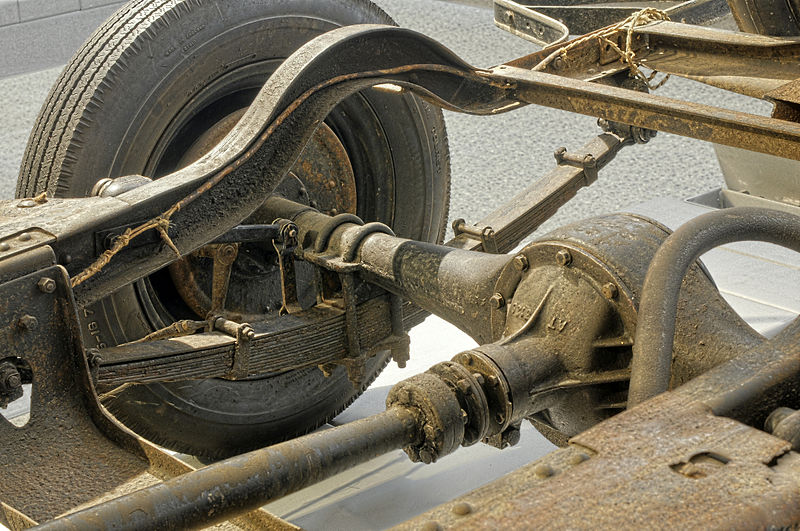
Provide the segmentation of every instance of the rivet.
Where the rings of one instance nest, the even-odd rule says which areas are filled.
[[[604,297],[610,300],[615,299],[618,295],[618,289],[614,283],[610,283],[610,282],[603,285],[601,290]]]
[[[526,271],[529,266],[529,262],[526,256],[522,255],[517,255],[513,260],[514,267],[519,271]]]
[[[470,504],[465,502],[460,502],[455,504],[452,508],[452,512],[457,515],[462,516],[468,515],[472,512],[472,508]]]
[[[35,207],[37,204],[34,200],[30,199],[24,199],[17,204],[17,207],[22,208],[26,208]]]
[[[545,464],[538,464],[534,469],[534,473],[537,477],[541,478],[545,478],[549,477],[553,475],[553,471],[551,467]]]
[[[5,242],[1,243],[0,244],[0,251],[4,252],[10,250],[10,248],[11,248],[9,244]]]
[[[442,527],[438,522],[434,521],[428,521],[430,522],[426,522],[421,528],[421,531],[440,531],[443,529]]]
[[[505,304],[505,300],[502,294],[498,293],[496,293],[490,298],[490,302],[495,309],[499,309],[502,308]]]
[[[572,263],[572,254],[567,250],[563,249],[556,252],[556,259],[557,263],[561,266],[566,266]]]
[[[583,453],[578,453],[571,455],[569,459],[569,464],[573,465],[577,465],[588,459],[588,455],[587,455]]]
[[[23,242],[31,240],[32,237],[31,234],[27,233],[22,233],[18,238],[19,241],[23,241]]]

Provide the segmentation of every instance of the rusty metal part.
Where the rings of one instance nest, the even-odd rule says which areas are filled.
[[[342,213],[356,213],[357,207],[356,181],[348,155],[340,140],[327,124],[323,122],[318,127],[308,144],[304,148],[303,155],[294,165],[291,171],[304,185],[307,191],[310,206],[330,215]]]
[[[568,527],[603,528],[618,527],[621,519],[630,527],[689,527],[709,525],[714,527],[755,528],[772,525],[790,527],[800,519],[800,493],[795,480],[800,470],[800,456],[788,452],[788,443],[730,419],[715,416],[699,404],[691,404],[675,396],[664,395],[642,407],[615,417],[573,439],[570,447],[553,453],[494,482],[397,527],[401,529],[417,529],[437,523],[441,528],[476,529],[511,529],[537,527]],[[468,515],[452,510],[461,503],[472,507]]]
[[[0,484],[0,520],[13,529],[22,529],[83,506],[90,506],[99,501],[180,475],[194,469],[123,428],[100,407],[89,377],[89,371],[83,352],[75,307],[65,270],[59,266],[54,266],[0,285],[0,292],[6,317],[25,312],[37,318],[38,327],[21,329],[7,322],[2,330],[6,351],[29,364],[33,377],[30,417],[24,426],[16,426],[0,417],[0,457],[3,463],[3,480]],[[245,527],[264,526],[274,529],[294,528],[262,510],[246,518]],[[37,287],[41,278],[51,279],[56,285],[52,292],[43,292]]]
[[[114,386],[136,382],[176,381],[197,378],[224,377],[231,371],[236,355],[236,343],[232,337],[215,333],[185,336],[177,340],[152,341],[104,348],[97,375],[97,385]],[[336,361],[348,350],[344,332],[344,312],[324,303],[304,314],[272,319],[254,324],[255,335],[250,342],[250,353],[248,365],[248,376],[315,366]],[[367,353],[392,347],[384,341],[393,335],[391,305],[385,296],[359,304],[358,312],[361,325],[358,330],[360,344]],[[403,327],[410,328],[421,322],[427,314],[405,302],[402,307]]]
[[[184,255],[229,230],[258,207],[306,141],[312,124],[346,93],[374,84],[389,82],[400,83],[425,94],[445,107],[478,114],[509,111],[529,102],[597,116],[610,120],[655,130],[661,130],[792,158],[800,157],[800,125],[787,122],[678,101],[506,66],[479,72],[441,49],[439,45],[406,30],[373,27],[340,29],[310,43],[304,54],[299,54],[279,69],[280,74],[271,78],[257,102],[236,126],[237,133],[196,164],[115,198],[95,198],[80,200],[96,214],[92,223],[66,215],[65,205],[74,200],[52,200],[24,212],[36,217],[0,214],[9,219],[8,233],[33,224],[59,233],[58,254],[74,254],[70,268],[77,273],[95,259],[86,255],[87,241],[109,218],[119,223],[133,223],[137,217],[170,213],[169,238]],[[113,260],[101,268],[104,273],[83,281],[76,289],[76,298],[84,305],[177,259],[172,249],[122,250],[127,259]],[[353,72],[330,79],[326,70],[314,68],[335,56],[343,70]],[[393,55],[358,54],[357,49],[371,49],[391,41]],[[227,201],[224,212],[214,206],[204,193],[212,188]],[[388,61],[404,65],[365,71],[373,66],[385,67]],[[341,57],[352,57],[352,63],[341,64]],[[268,177],[258,168],[268,166]],[[162,210],[172,203],[177,209]],[[293,77],[303,67],[303,76]],[[291,122],[293,127],[280,127]]]
[[[209,326],[208,321],[179,320],[165,327],[155,331],[137,340],[126,343],[127,345],[146,342],[186,336]]]
[[[694,219],[683,226],[665,242],[653,258],[643,287],[639,323],[637,327],[631,366],[631,379],[628,402],[631,407],[667,390],[671,379],[673,343],[679,291],[686,271],[701,254],[717,246],[741,240],[760,240],[787,247],[800,252],[800,217],[769,209],[739,207],[707,213]]]
[[[397,527],[401,529],[415,529],[425,525],[456,526],[460,529],[507,528],[518,524],[572,527],[577,520],[592,528],[618,526],[621,515],[629,525],[652,526],[654,522],[666,522],[671,527],[697,526],[698,522],[715,526],[751,528],[796,525],[800,518],[800,491],[796,479],[800,469],[800,455],[789,451],[790,444],[750,426],[761,424],[776,404],[797,403],[796,391],[800,375],[800,318],[773,339],[744,349],[735,358],[716,367],[681,386],[618,415],[573,438],[569,447],[555,452],[503,478]],[[456,504],[468,504],[472,509],[466,516],[450,510]]]
[[[791,408],[782,407],[774,410],[767,418],[765,422],[765,431],[787,441],[791,444],[793,450],[796,451],[800,450],[800,412]]]
[[[22,397],[23,395],[22,378],[15,364],[8,361],[5,361],[0,364],[0,408],[6,408],[8,404]]]
[[[223,521],[331,476],[363,461],[416,441],[418,436],[414,414],[398,406],[375,416],[218,462],[199,470],[60,518],[42,525],[40,529],[90,529],[114,527],[126,528],[193,529]]]
[[[646,7],[664,10],[667,15],[684,23],[701,25],[711,23],[721,18],[729,12],[725,0],[707,0],[636,2],[598,2],[592,3],[566,2],[559,0],[524,1],[494,0],[494,19],[497,26],[516,35],[551,49],[571,35],[582,35],[623,20]]]

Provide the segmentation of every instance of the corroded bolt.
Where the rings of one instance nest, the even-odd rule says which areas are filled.
[[[475,372],[477,373],[472,373],[473,378],[475,379],[478,384],[482,386],[484,383],[484,378],[482,374]]]
[[[27,330],[32,330],[38,327],[38,320],[36,317],[29,315],[23,315],[18,322],[20,328]]]
[[[514,267],[519,271],[526,271],[529,266],[529,262],[526,256],[522,255],[518,255],[514,257],[513,262]]]
[[[457,502],[452,508],[452,512],[457,515],[462,516],[468,515],[472,512],[472,508],[470,504],[466,502]]]
[[[490,302],[495,309],[499,309],[503,307],[505,304],[505,300],[502,294],[498,293],[494,293],[490,299]]]
[[[433,461],[433,455],[430,450],[424,448],[419,451],[419,460],[425,464],[431,464]]]
[[[521,433],[519,428],[511,426],[502,433],[502,447],[504,448],[518,444],[521,438]]]
[[[615,299],[618,295],[618,290],[617,286],[613,283],[609,282],[602,286],[601,290],[604,297],[608,299]]]
[[[56,289],[56,282],[52,278],[46,277],[41,277],[37,283],[37,287],[41,292],[49,294],[54,292]]]
[[[99,354],[99,350],[95,348],[91,348],[86,350],[86,356],[90,367],[95,368],[99,367],[103,360],[102,356]]]
[[[468,395],[471,393],[471,386],[469,382],[465,379],[462,379],[457,382],[457,386],[458,388],[463,394]]]
[[[4,384],[8,389],[13,389],[17,388],[22,385],[21,378],[18,372],[16,370],[6,375],[5,379]]]
[[[545,478],[549,477],[553,475],[553,471],[551,467],[545,464],[538,464],[534,469],[534,473],[537,477],[541,478]]]
[[[572,254],[567,250],[563,249],[556,252],[556,262],[561,266],[568,266],[572,261]]]
[[[489,375],[488,380],[489,384],[494,387],[499,385],[501,383],[500,382],[499,378],[495,375]]]

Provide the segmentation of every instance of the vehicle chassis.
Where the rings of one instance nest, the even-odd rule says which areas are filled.
[[[428,463],[459,448],[481,441],[503,448],[518,441],[520,421],[527,419],[564,447],[510,475],[404,524],[406,528],[560,526],[638,525],[791,526],[800,522],[800,421],[800,320],[769,341],[754,333],[719,296],[696,258],[715,245],[745,239],[765,240],[800,251],[800,218],[777,211],[737,208],[704,215],[671,235],[653,221],[629,215],[609,216],[566,227],[516,253],[506,255],[598,173],[622,147],[648,141],[657,130],[800,161],[800,40],[725,32],[663,20],[579,38],[489,69],[475,69],[433,40],[408,30],[381,26],[354,26],[335,30],[308,43],[276,70],[238,125],[216,148],[192,165],[160,179],[120,178],[93,197],[69,200],[42,196],[0,202],[0,292],[7,356],[26,361],[34,380],[30,422],[20,429],[0,421],[3,480],[0,491],[6,523],[17,529],[44,522],[42,528],[191,527],[227,520],[377,455],[402,447],[412,459]],[[329,109],[349,94],[369,88],[412,92],[446,109],[485,116],[536,104],[597,117],[605,131],[576,152],[557,151],[555,169],[478,223],[454,222],[455,238],[441,246],[396,238],[387,226],[346,215],[330,216],[271,194]],[[481,346],[396,385],[380,415],[225,460],[196,471],[121,426],[101,407],[94,387],[191,378],[240,378],[269,371],[343,364],[355,385],[363,380],[363,361],[379,349],[391,349],[399,364],[407,357],[407,327],[422,317],[421,307],[467,331]],[[78,311],[200,248],[236,244],[249,238],[274,242],[282,251],[284,309],[294,312],[292,263],[300,259],[341,280],[340,308],[330,310],[348,355],[337,359],[326,349],[300,356],[282,356],[271,332],[211,314],[203,332],[175,340],[164,335],[116,347],[83,344]],[[775,102],[772,118],[659,97],[629,73],[641,66]],[[109,501],[96,498],[145,471],[165,481]],[[261,510],[242,517],[248,526],[290,526]],[[358,306],[356,287],[364,282],[385,290],[387,295]],[[257,227],[239,225],[256,209],[267,209],[277,222]],[[386,327],[366,332],[358,324],[379,313]],[[585,411],[585,401],[606,403],[602,413]]]

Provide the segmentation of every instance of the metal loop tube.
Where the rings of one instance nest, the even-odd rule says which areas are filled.
[[[671,375],[671,366],[678,298],[682,281],[689,268],[702,254],[715,247],[738,241],[762,241],[776,244],[800,252],[800,217],[776,210],[760,208],[738,207],[711,212],[698,217],[683,225],[664,242],[656,253],[648,269],[643,288],[633,350],[630,384],[627,407],[630,408],[668,389]]]

